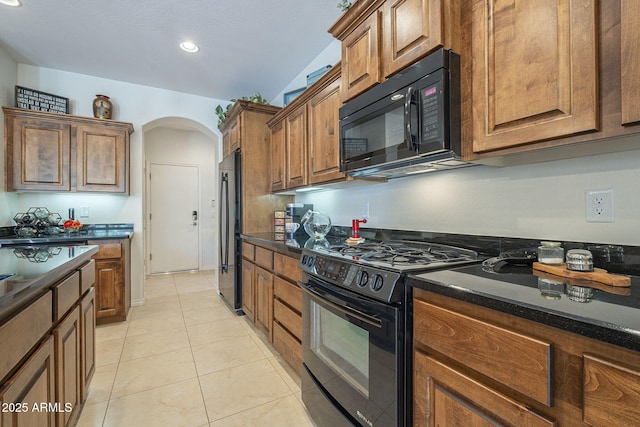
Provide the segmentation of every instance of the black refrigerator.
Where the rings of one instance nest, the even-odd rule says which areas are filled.
[[[219,166],[220,191],[219,212],[219,237],[220,245],[219,249],[220,259],[218,271],[218,280],[219,292],[223,299],[236,314],[242,315],[242,299],[241,276],[242,272],[241,263],[241,235],[242,229],[241,218],[242,194],[241,165],[241,150],[236,150],[223,159]]]

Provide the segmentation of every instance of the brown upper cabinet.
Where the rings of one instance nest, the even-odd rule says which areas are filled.
[[[469,36],[465,36],[461,58],[463,77],[461,91],[472,95],[463,99],[463,140],[467,147],[464,157],[468,160],[478,160],[488,164],[518,164],[618,151],[638,148],[638,143],[631,138],[612,138],[640,132],[640,81],[637,77],[640,73],[640,4],[631,0],[614,0],[607,2],[569,0],[529,2],[482,0],[470,0],[461,11],[462,27],[471,29]]]
[[[341,85],[340,75],[338,73],[335,77],[331,78],[323,88],[308,101],[308,112],[309,184],[316,184],[343,179],[345,175],[339,171],[340,159],[339,139],[340,135],[338,111],[341,105],[340,91]]]
[[[567,0],[545,0],[530,2],[479,0],[473,4],[472,27],[473,144],[474,152],[482,152],[585,132],[596,131],[598,127],[597,17],[595,2],[582,2]]]
[[[352,5],[328,31],[342,42],[342,90],[341,97],[343,102],[352,98],[413,63],[439,47],[444,47],[457,50],[460,43],[460,1],[424,0],[387,0],[367,1],[361,0]]]
[[[640,2],[633,0],[621,0],[621,22],[620,26],[621,34],[621,106],[622,124],[625,125],[640,122],[640,83],[638,78],[640,75],[640,28],[637,26],[640,21]]]
[[[271,119],[268,123],[271,133],[271,188],[273,192],[303,187],[307,185],[343,181],[348,178],[339,170],[339,127],[338,110],[341,104],[340,100],[341,66],[339,62],[317,81]]]
[[[129,123],[120,122],[29,110],[3,107],[5,119],[5,191],[63,191],[125,193],[129,193],[129,139],[134,127]]]
[[[240,126],[242,118],[239,114],[236,118],[230,119],[226,125],[226,129],[223,134],[223,153],[224,157],[225,157],[232,152],[240,148]]]
[[[303,186],[308,183],[307,178],[307,104],[300,106],[287,115],[285,119],[285,176],[286,188],[294,188]]]

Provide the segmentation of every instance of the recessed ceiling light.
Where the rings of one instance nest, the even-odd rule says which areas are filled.
[[[190,41],[185,41],[179,44],[181,49],[189,53],[195,53],[199,51],[199,47],[192,42]]]
[[[19,7],[21,4],[19,0],[0,0],[0,4],[3,4],[9,6],[15,7]]]

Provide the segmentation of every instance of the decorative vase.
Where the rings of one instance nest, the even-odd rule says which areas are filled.
[[[108,96],[104,95],[97,94],[95,99],[93,101],[93,113],[95,118],[104,119],[111,119],[112,109],[112,104]]]

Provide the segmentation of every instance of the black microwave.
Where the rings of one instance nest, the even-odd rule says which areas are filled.
[[[344,104],[339,110],[340,126],[340,169],[352,177],[371,177],[392,178],[411,174],[472,165],[461,160],[460,56],[451,50],[439,49],[387,80]]]

